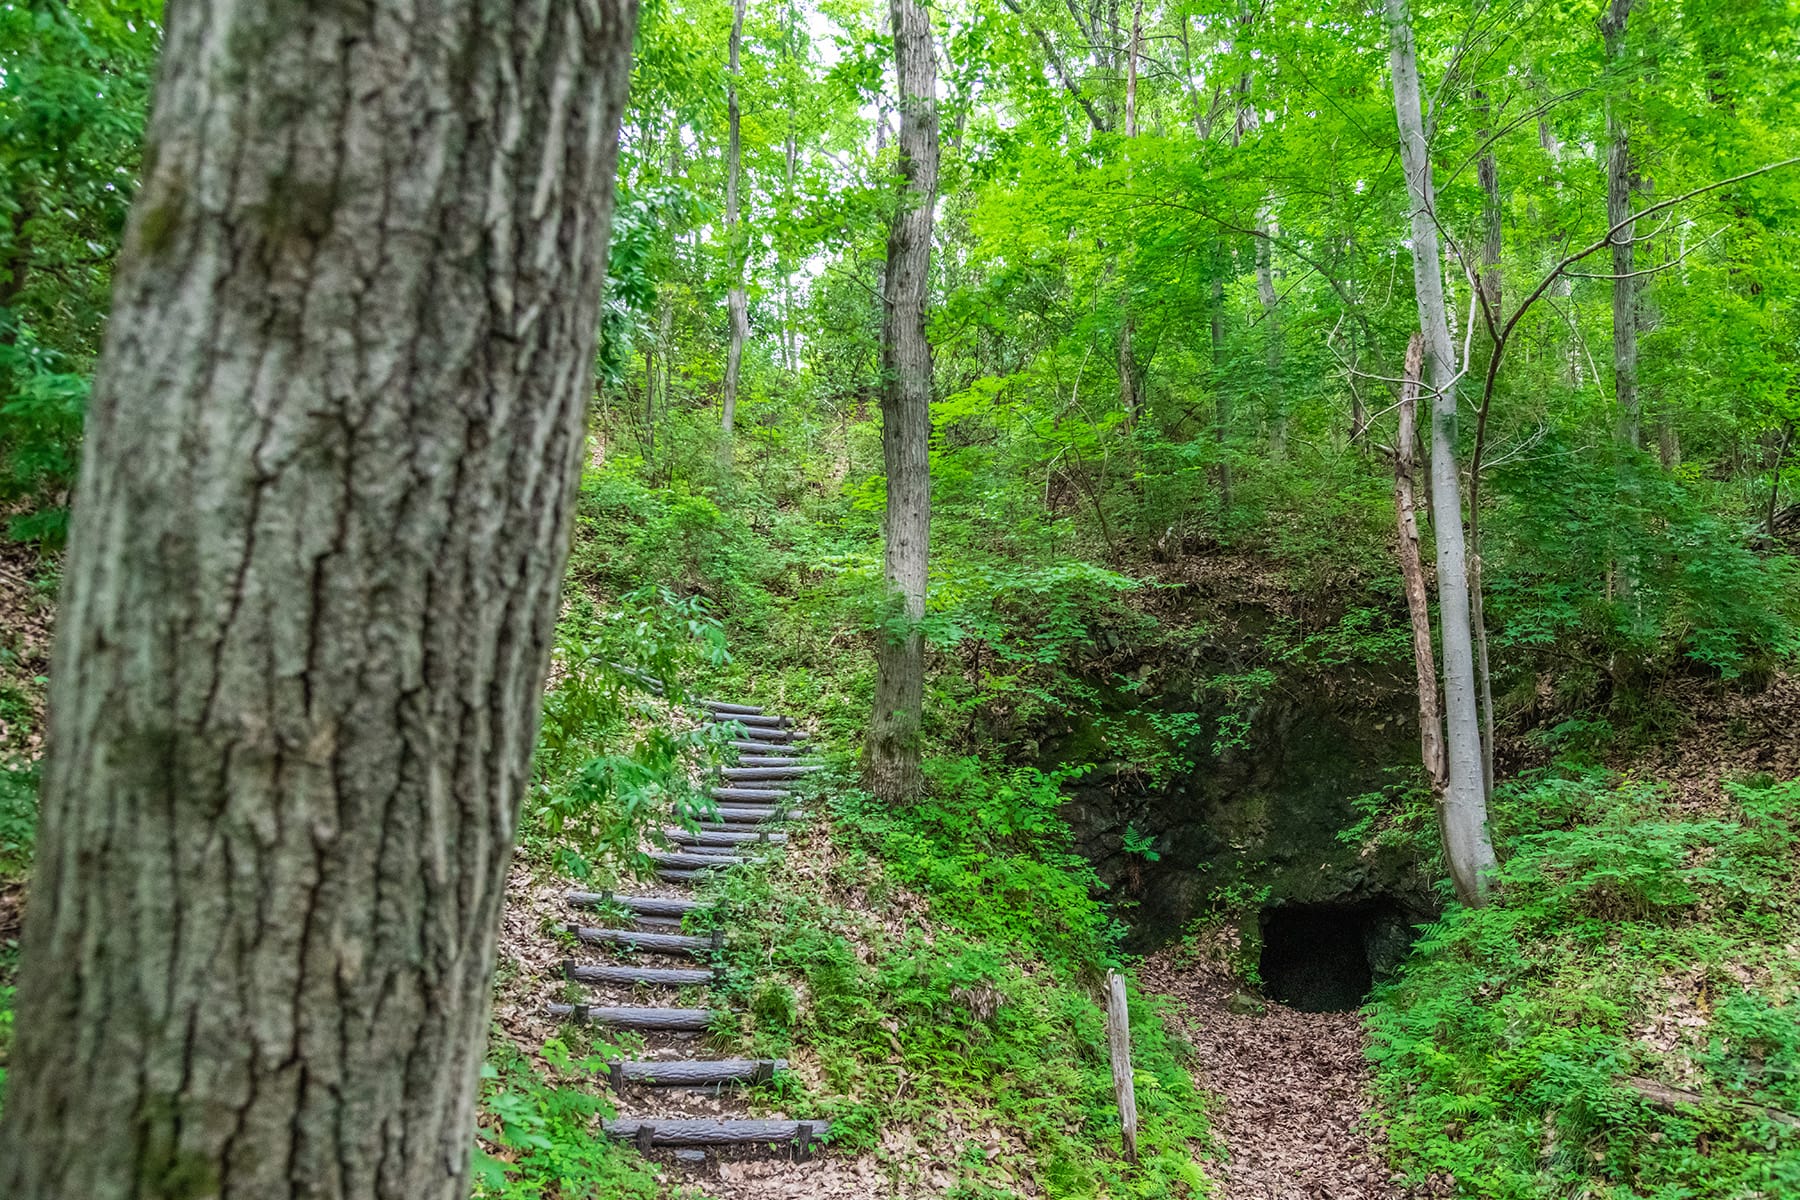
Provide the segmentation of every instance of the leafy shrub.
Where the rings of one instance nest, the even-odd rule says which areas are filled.
[[[1572,779],[1546,779],[1502,797],[1501,828],[1523,828],[1498,875],[1499,899],[1481,911],[1454,906],[1423,936],[1397,982],[1379,989],[1370,1011],[1378,1085],[1393,1150],[1415,1174],[1448,1173],[1464,1195],[1500,1199],[1583,1194],[1601,1199],[1788,1196],[1800,1180],[1800,1125],[1780,1116],[1800,1113],[1800,926],[1791,897],[1800,783],[1734,787],[1735,811],[1701,819],[1671,813],[1652,787],[1612,784],[1592,772]],[[1693,1103],[1657,1100],[1658,1085],[1695,1098]],[[1592,823],[1568,825],[1584,809]]]
[[[481,1200],[538,1200],[549,1197],[655,1200],[664,1193],[653,1171],[630,1147],[595,1134],[594,1121],[614,1115],[603,1088],[596,1085],[604,1070],[604,1056],[596,1055],[577,1060],[563,1042],[552,1039],[541,1050],[550,1075],[536,1074],[529,1059],[500,1037],[494,1038],[495,1049],[482,1070],[478,1140],[473,1159],[474,1195]]]
[[[711,919],[729,927],[724,986],[746,1010],[754,1054],[803,1058],[819,1080],[816,1096],[792,1102],[829,1117],[836,1146],[871,1153],[905,1175],[944,1161],[936,1146],[958,1151],[952,1170],[930,1182],[949,1196],[1016,1196],[1028,1179],[1050,1197],[1205,1195],[1195,1156],[1209,1143],[1204,1108],[1156,1006],[1133,995],[1133,1039],[1144,1165],[1134,1174],[1123,1168],[1101,1009],[1091,992],[1097,968],[1110,954],[1112,928],[1086,891],[1090,876],[1057,856],[1061,827],[1047,803],[1054,777],[1019,771],[988,782],[976,777],[974,759],[931,764],[940,799],[888,814],[833,780],[834,841],[830,878],[792,875],[781,861],[731,872],[720,884],[721,905]],[[902,1127],[933,1147],[892,1151],[880,1133]],[[1026,854],[1035,845],[1050,861],[1031,863]],[[1072,906],[1059,928],[1054,909]]]
[[[37,766],[0,766],[0,882],[22,876],[29,864],[37,820]]]
[[[1085,766],[1047,773],[1030,767],[999,769],[980,758],[927,759],[928,796],[898,812],[856,789],[844,789],[832,802],[843,820],[847,841],[879,858],[894,881],[937,897],[945,918],[971,933],[1016,945],[1069,972],[1107,963],[1111,945],[1122,931],[1096,898],[1101,886],[1090,865],[1072,850],[1067,827],[1057,811],[1065,799],[1061,785],[1085,772]]]
[[[1800,594],[1793,557],[1752,551],[1744,534],[1706,505],[1689,484],[1646,461],[1632,458],[1610,473],[1581,458],[1546,455],[1529,468],[1504,473],[1505,510],[1483,524],[1491,531],[1490,610],[1499,620],[1499,644],[1569,650],[1572,644],[1598,648],[1597,659],[1616,651],[1648,667],[1668,666],[1676,654],[1732,678],[1763,662],[1792,658],[1800,649]],[[1629,591],[1616,586],[1621,572],[1630,575]]]
[[[685,668],[722,665],[726,660],[721,629],[702,600],[678,597],[664,589],[650,588],[626,594],[617,608],[602,614],[588,599],[576,602],[560,623],[553,659],[553,685],[545,698],[533,783],[520,837],[528,850],[551,853],[564,873],[585,880],[602,858],[642,872],[651,868],[639,845],[644,834],[675,805],[691,809],[703,806],[689,767],[713,759],[724,736],[718,729],[671,730],[663,716],[663,701],[682,698],[679,681]]]

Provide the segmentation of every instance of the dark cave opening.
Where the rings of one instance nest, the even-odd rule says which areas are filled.
[[[1266,995],[1296,1010],[1311,1012],[1348,1012],[1362,1006],[1376,981],[1385,978],[1405,957],[1415,933],[1399,905],[1379,900],[1347,903],[1281,905],[1264,910],[1261,921],[1262,944],[1259,967]]]

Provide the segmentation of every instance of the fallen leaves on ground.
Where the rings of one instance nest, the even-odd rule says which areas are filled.
[[[1230,1000],[1240,989],[1218,969],[1180,959],[1178,950],[1165,950],[1143,961],[1138,972],[1143,989],[1173,999],[1178,1026],[1195,1049],[1197,1083],[1219,1100],[1214,1123],[1228,1150],[1227,1163],[1214,1169],[1221,1186],[1221,1200],[1406,1200],[1448,1193],[1446,1188],[1410,1188],[1394,1175],[1385,1162],[1377,1131],[1366,1119],[1370,1070],[1364,1056],[1365,1035],[1361,1017],[1354,1013],[1305,1013],[1269,1002],[1260,1013],[1231,1012]]]

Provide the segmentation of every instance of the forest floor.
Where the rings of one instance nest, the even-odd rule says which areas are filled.
[[[1139,964],[1139,981],[1146,993],[1159,994],[1175,1002],[1174,1021],[1195,1050],[1197,1086],[1216,1098],[1212,1121],[1228,1156],[1214,1171],[1221,1200],[1417,1200],[1450,1193],[1449,1187],[1409,1187],[1386,1167],[1379,1130],[1365,1118],[1371,1106],[1362,1017],[1356,1013],[1307,1013],[1266,1001],[1259,1012],[1234,1011],[1233,998],[1243,991],[1225,971],[1205,962],[1184,961],[1183,950],[1173,947],[1155,953]]]

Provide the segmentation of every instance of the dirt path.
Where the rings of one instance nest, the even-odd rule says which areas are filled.
[[[1221,1101],[1214,1123],[1230,1154],[1226,1164],[1212,1168],[1221,1185],[1221,1200],[1412,1200],[1433,1194],[1395,1181],[1362,1117],[1368,1107],[1368,1067],[1363,1056],[1364,1035],[1360,1018],[1354,1013],[1305,1013],[1270,1003],[1261,1014],[1233,1013],[1228,1003],[1236,988],[1208,966],[1176,966],[1170,950],[1143,961],[1138,975],[1145,990],[1170,997],[1179,1004],[1182,1030],[1198,1051],[1200,1084]]]

